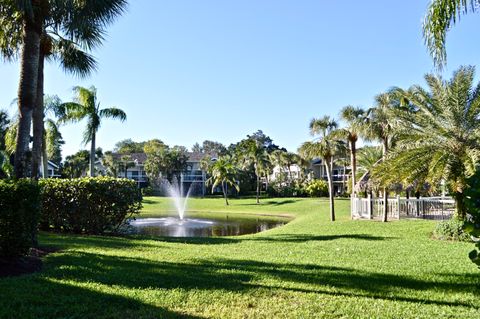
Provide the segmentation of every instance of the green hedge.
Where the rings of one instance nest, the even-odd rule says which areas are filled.
[[[36,182],[26,179],[22,179],[17,181],[8,181],[0,180],[0,257],[17,257],[25,254],[34,243],[36,236],[40,210],[40,191]]]
[[[44,179],[39,182],[41,186],[43,195],[42,212],[40,226],[41,230],[52,230],[62,232],[97,234],[116,231],[126,218],[138,213],[142,207],[141,203],[142,197],[135,181],[127,179],[119,179],[108,177],[89,177],[74,179]]]

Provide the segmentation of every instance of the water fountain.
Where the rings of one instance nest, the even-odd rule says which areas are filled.
[[[189,197],[191,192],[191,184],[185,194],[183,184],[176,179],[171,182],[166,180],[162,181],[161,185],[165,192],[172,201],[177,217],[139,218],[129,223],[134,233],[157,236],[178,237],[205,237],[214,236],[237,235],[256,232],[285,224],[285,222],[274,221],[252,222],[239,221],[228,217],[221,220],[197,218],[185,218],[185,214]]]

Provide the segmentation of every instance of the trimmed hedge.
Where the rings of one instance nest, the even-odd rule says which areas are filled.
[[[30,247],[34,246],[40,212],[40,190],[36,182],[26,179],[22,179],[15,181],[10,181],[0,180],[0,257],[16,257],[21,256],[27,253]]]
[[[103,234],[107,232],[115,232],[123,223],[126,218],[138,213],[142,207],[142,197],[135,181],[127,179],[119,179],[108,177],[89,177],[74,179],[44,179],[39,182],[42,189],[43,199],[40,226],[41,230],[52,230],[60,232],[95,234]]]

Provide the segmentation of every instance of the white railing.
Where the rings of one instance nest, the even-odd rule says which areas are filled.
[[[451,217],[454,212],[455,207],[455,203],[453,199],[449,197],[439,197],[411,198],[410,199],[397,197],[395,198],[388,198],[388,219],[412,218],[435,219],[447,219]],[[351,212],[352,218],[375,219],[382,217],[384,210],[384,198],[374,198],[369,196],[368,198],[360,198],[356,197],[351,199]]]

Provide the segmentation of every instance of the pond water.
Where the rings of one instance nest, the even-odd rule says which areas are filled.
[[[284,219],[274,219],[237,218],[229,216],[225,218],[184,218],[183,220],[173,217],[145,218],[140,218],[130,221],[129,233],[154,236],[177,237],[199,237],[222,236],[233,236],[256,233],[284,225],[290,220]]]

